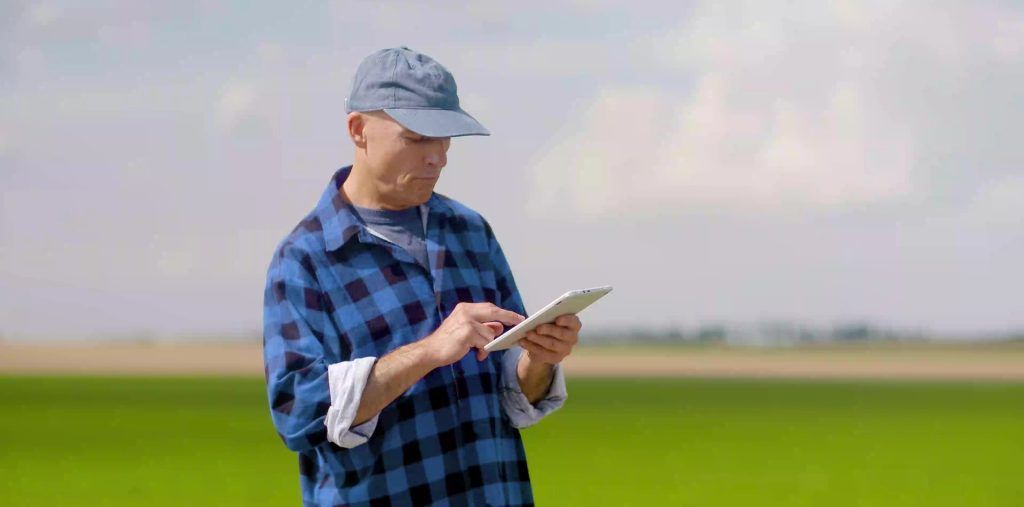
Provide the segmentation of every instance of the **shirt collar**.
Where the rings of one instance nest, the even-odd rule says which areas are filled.
[[[317,205],[317,214],[321,222],[325,243],[325,248],[329,251],[336,250],[354,238],[359,238],[361,231],[364,236],[368,233],[365,226],[359,218],[351,204],[346,201],[340,192],[341,186],[350,174],[352,166],[346,166],[337,170],[331,178]],[[454,212],[439,193],[434,192],[426,203],[425,211],[431,215],[436,214],[440,217],[448,217]]]

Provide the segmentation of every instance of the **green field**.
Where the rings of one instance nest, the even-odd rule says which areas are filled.
[[[569,404],[539,426],[524,431],[536,498],[541,505],[900,505],[999,506],[1024,505],[1024,482],[1019,475],[1024,449],[1024,384],[901,382],[823,382],[731,380],[607,380],[571,379]],[[82,378],[0,377],[0,505],[289,505],[298,503],[296,462],[275,436],[267,414],[261,378]]]

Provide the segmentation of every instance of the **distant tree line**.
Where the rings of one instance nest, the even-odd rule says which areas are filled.
[[[887,342],[921,342],[955,340],[986,341],[1007,341],[1024,340],[1024,330],[1016,332],[966,335],[942,334],[919,329],[898,329],[880,326],[867,322],[846,322],[825,326],[816,326],[784,321],[768,321],[749,324],[728,324],[722,323],[704,324],[690,327],[674,326],[660,328],[638,327],[627,327],[585,328],[580,336],[583,343],[598,344],[633,343],[712,345],[716,344],[742,346],[785,346],[820,343]]]

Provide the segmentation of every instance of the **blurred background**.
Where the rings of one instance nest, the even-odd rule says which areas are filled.
[[[70,2],[3,2],[0,11],[0,400],[0,494],[18,504],[298,503],[297,468],[273,432],[262,390],[260,347],[264,275],[275,246],[314,205],[334,170],[352,162],[343,106],[356,65],[376,49],[405,45],[431,55],[455,73],[463,107],[493,131],[492,137],[455,139],[438,191],[466,203],[490,220],[506,252],[529,311],[569,289],[611,284],[616,291],[584,314],[583,344],[569,361],[571,400],[557,416],[524,432],[537,499],[541,504],[816,505],[1019,505],[1024,494],[1011,465],[1024,449],[1024,146],[1024,3],[1001,1],[947,2],[475,2],[465,5],[419,2]]]

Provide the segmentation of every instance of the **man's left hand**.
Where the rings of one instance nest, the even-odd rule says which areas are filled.
[[[560,362],[571,353],[578,340],[578,335],[582,325],[580,319],[575,315],[568,314],[560,316],[552,324],[543,324],[528,333],[519,343],[529,357],[532,362],[538,362],[553,365]]]

